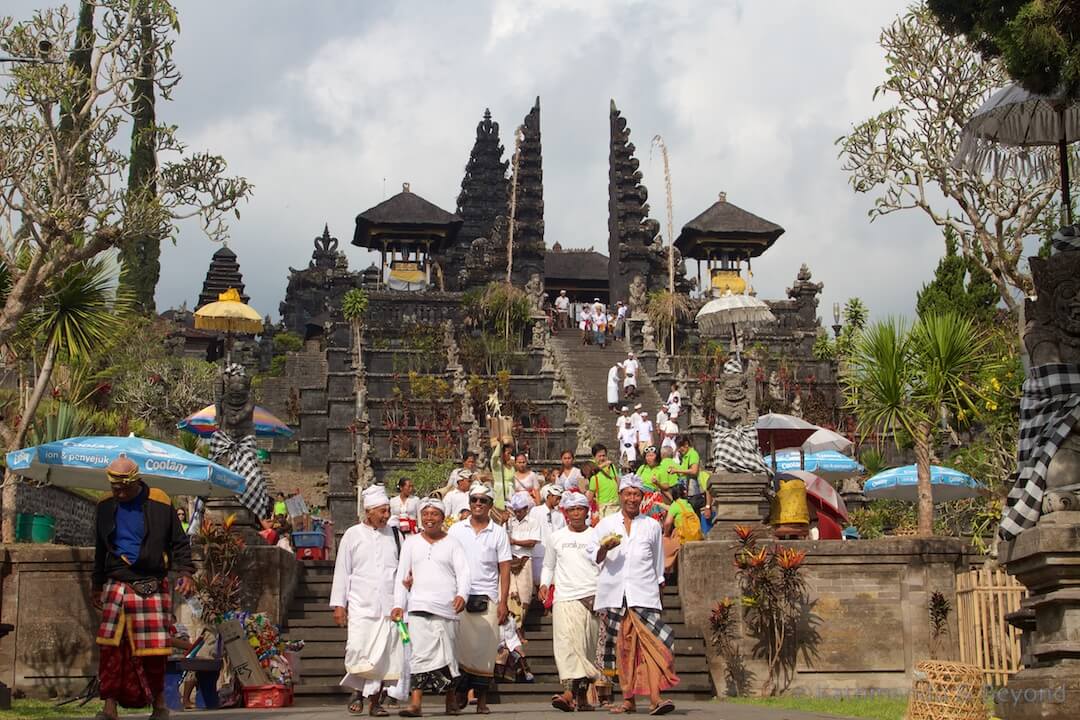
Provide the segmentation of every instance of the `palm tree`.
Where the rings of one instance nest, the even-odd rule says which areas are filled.
[[[989,338],[969,320],[952,313],[925,316],[910,328],[903,320],[891,319],[871,325],[859,335],[843,372],[847,406],[856,413],[860,435],[876,432],[892,434],[897,444],[904,435],[914,442],[918,480],[918,535],[927,537],[933,533],[933,501],[930,473],[932,446],[938,423],[948,423],[954,418],[972,417],[977,413],[978,391],[972,381],[975,375],[993,362],[985,351]]]
[[[28,347],[43,346],[44,355],[32,390],[15,431],[8,440],[8,450],[17,449],[23,445],[51,379],[57,360],[66,358],[70,362],[78,362],[89,358],[96,347],[104,346],[125,321],[132,304],[131,293],[117,290],[118,277],[113,263],[101,258],[74,265],[49,281],[46,294],[38,300],[34,309],[24,317],[20,334]],[[5,542],[13,534],[15,506],[15,483],[5,482],[3,493],[3,535]]]

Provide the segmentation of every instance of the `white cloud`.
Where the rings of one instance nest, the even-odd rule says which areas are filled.
[[[255,197],[233,229],[233,241],[255,307],[276,317],[289,266],[304,267],[325,221],[346,248],[354,268],[368,264],[367,255],[349,245],[355,215],[385,197],[409,180],[415,192],[452,211],[477,120],[491,106],[506,145],[537,94],[542,98],[547,242],[606,250],[608,99],[614,97],[629,121],[656,218],[664,223],[662,165],[649,146],[652,135],[662,133],[671,151],[676,228],[706,208],[723,189],[732,202],[783,225],[788,231],[755,266],[755,285],[764,297],[781,297],[804,261],[826,285],[821,314],[829,321],[831,302],[859,294],[877,314],[911,311],[915,289],[930,276],[941,249],[938,231],[916,214],[867,224],[870,197],[853,195],[832,141],[875,110],[871,95],[885,64],[876,43],[880,28],[905,8],[905,1],[829,2],[598,2],[493,0],[488,2],[373,5],[362,20],[349,2],[341,6],[340,29],[324,17],[319,37],[299,18],[290,26],[279,18],[272,43],[291,50],[287,59],[273,53],[260,33],[243,36],[247,51],[273,60],[246,70],[242,102],[215,101],[189,88],[169,110],[189,118],[182,126],[193,146],[217,150],[257,185]],[[179,247],[166,249],[158,301],[163,307],[195,299],[212,250],[185,228]],[[214,18],[210,6],[182,7],[185,30],[177,55],[181,66],[222,51],[213,44],[244,34],[242,12]],[[202,33],[199,28],[208,23],[238,23],[233,32]]]

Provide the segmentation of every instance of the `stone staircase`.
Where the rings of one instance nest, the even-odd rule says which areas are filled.
[[[296,703],[302,705],[344,704],[348,693],[337,685],[342,677],[346,630],[335,626],[328,604],[334,564],[329,561],[306,561],[303,566],[296,593],[288,615],[288,634],[291,639],[304,639],[305,647],[302,654],[301,681],[295,688]],[[541,607],[534,603],[525,622],[526,639],[525,652],[536,679],[534,683],[500,683],[495,701],[506,703],[547,701],[551,695],[561,691],[553,654],[551,616],[543,616]],[[676,633],[676,670],[682,681],[668,694],[675,700],[708,699],[714,696],[707,663],[703,638],[685,623],[677,588],[669,587],[663,593],[664,616]]]
[[[554,354],[563,369],[570,394],[578,403],[584,415],[588,431],[594,442],[601,442],[609,448],[609,455],[616,447],[615,414],[609,411],[606,397],[607,373],[612,366],[626,359],[628,348],[623,340],[612,341],[603,349],[594,345],[583,345],[577,332],[559,334],[549,339]],[[632,408],[634,403],[640,402],[654,424],[656,415],[662,400],[643,367],[639,363],[637,398],[632,401],[622,401]]]

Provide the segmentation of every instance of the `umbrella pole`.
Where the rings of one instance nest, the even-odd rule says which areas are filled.
[[[1065,225],[1069,226],[1073,225],[1071,202],[1071,195],[1069,177],[1069,168],[1067,146],[1067,138],[1065,122],[1065,110],[1063,105],[1058,111],[1059,117],[1060,137],[1058,141],[1061,189],[1064,209]]]

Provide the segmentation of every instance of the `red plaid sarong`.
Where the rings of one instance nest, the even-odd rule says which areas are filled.
[[[137,657],[144,656],[169,655],[171,651],[171,640],[170,633],[173,623],[170,592],[167,579],[162,581],[161,591],[147,597],[140,596],[129,584],[110,579],[105,585],[103,595],[103,613],[96,640],[99,645],[118,647],[126,634],[133,655]]]

